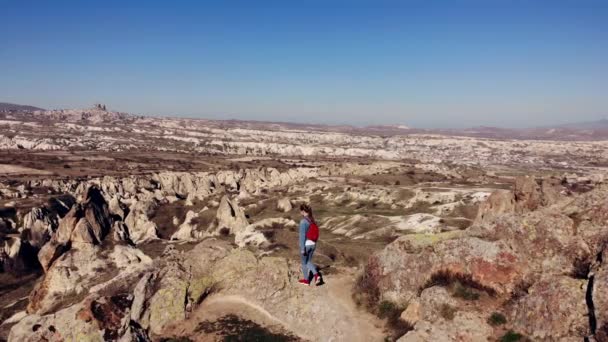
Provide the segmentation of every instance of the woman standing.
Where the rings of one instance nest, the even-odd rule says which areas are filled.
[[[316,285],[322,285],[322,278],[312,260],[319,234],[319,229],[314,219],[311,206],[301,203],[300,208],[301,215],[303,216],[299,226],[299,245],[301,257],[303,277],[299,282],[304,285],[310,285],[310,273],[312,273]]]

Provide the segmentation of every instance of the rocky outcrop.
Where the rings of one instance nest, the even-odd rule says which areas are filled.
[[[110,213],[115,216],[119,219],[124,221],[126,217],[128,212],[127,208],[121,203],[117,195],[116,195],[111,198],[111,199],[108,204]]]
[[[130,239],[136,244],[154,240],[159,238],[156,224],[150,220],[149,213],[156,204],[156,203],[153,199],[141,200],[137,201],[131,205],[129,213],[125,219],[125,223],[128,228]]]
[[[24,270],[26,266],[21,254],[22,252],[22,241],[20,238],[12,237],[6,237],[4,238],[0,238],[0,272],[18,273]]]
[[[32,210],[23,217],[23,225],[20,230],[23,235],[30,243],[32,245],[39,248],[46,243],[57,228],[58,224],[58,217],[54,215],[45,207],[37,207],[30,209]]]
[[[590,332],[595,334],[597,338],[597,341],[608,341],[608,255],[608,245],[598,256],[598,257],[595,274],[592,274],[587,289],[587,306],[589,310],[589,314]]]
[[[92,322],[95,319],[93,315],[85,317],[78,317],[78,313],[84,309],[79,305],[73,305],[57,312],[53,315],[46,315],[42,316],[35,314],[26,316],[15,325],[11,329],[8,341],[15,341],[34,342],[43,341],[104,341],[103,331],[99,330]]]
[[[509,321],[513,322],[514,329],[536,340],[561,340],[575,337],[580,340],[589,335],[589,325],[588,310],[585,300],[587,281],[564,276],[552,276],[539,280],[527,290],[527,295],[517,300],[514,304],[510,314]]]
[[[457,282],[486,293],[508,312],[509,327],[536,340],[578,340],[591,335],[600,335],[606,320],[602,315],[606,308],[601,292],[607,287],[601,263],[602,251],[608,240],[608,232],[605,228],[607,218],[604,204],[608,189],[601,187],[566,201],[548,196],[549,191],[527,180],[518,186],[519,192],[512,200],[495,205],[496,194],[490,197],[486,209],[492,208],[499,213],[490,213],[467,230],[427,235],[406,235],[396,240],[371,258],[364,272],[372,275],[372,289],[376,288],[378,299],[411,305],[401,316],[415,324],[414,330],[401,340],[440,340],[440,335],[472,341],[482,337],[451,335],[468,329],[457,330],[451,323],[430,325],[438,319],[432,307],[438,307],[424,295],[438,284],[445,286]],[[453,299],[434,293],[432,297],[449,305]],[[485,317],[480,317],[480,326],[485,326]]]
[[[28,313],[45,314],[51,313],[61,307],[76,303],[92,293],[100,291],[112,284],[118,284],[139,272],[152,266],[152,260],[140,251],[132,247],[117,245],[109,251],[96,246],[86,248],[73,248],[59,257],[46,272],[41,282],[36,285],[29,298]]]
[[[516,204],[514,195],[512,191],[506,190],[497,190],[490,195],[486,201],[482,202],[479,208],[476,221],[478,222],[482,222],[501,215],[515,212]]]
[[[149,302],[150,311],[149,322],[151,332],[155,334],[161,334],[168,325],[179,321],[183,321],[186,317],[186,308],[189,283],[189,274],[178,267],[170,267],[163,271],[158,284],[159,289],[151,298]]]
[[[49,269],[53,262],[74,245],[84,247],[87,245],[99,245],[111,229],[111,221],[107,204],[100,192],[97,188],[91,187],[88,191],[82,203],[76,204],[60,222],[57,230],[48,243],[43,246],[38,255],[40,263],[45,271]]]
[[[231,201],[227,196],[223,196],[221,200],[217,211],[216,220],[210,231],[215,234],[221,234],[225,235],[232,234],[236,234],[244,230],[249,224],[244,212],[235,201]]]
[[[455,281],[461,278],[467,278],[489,293],[497,293],[506,294],[513,290],[516,283],[525,273],[525,262],[516,254],[512,252],[508,245],[500,241],[488,241],[473,237],[450,238],[454,235],[443,234],[447,239],[438,238],[429,240],[424,247],[417,245],[419,239],[427,239],[422,235],[406,235],[396,240],[376,255],[381,271],[377,284],[383,299],[405,304],[417,296],[420,291],[440,278]]]
[[[213,239],[200,242],[195,248],[184,255],[179,255],[170,249],[164,257],[168,259],[168,264],[162,269],[152,275],[146,280],[141,279],[136,288],[134,305],[132,307],[132,317],[142,317],[137,320],[143,328],[149,329],[153,335],[162,335],[166,328],[185,319],[187,315],[204,297],[213,291],[216,285],[216,281],[212,274],[212,268],[217,261],[225,257],[228,253],[228,248],[225,244]]]
[[[564,197],[560,193],[562,186],[556,179],[543,179],[539,181],[532,177],[526,176],[521,176],[516,178],[512,191],[504,190],[498,190],[491,194],[489,198],[479,206],[476,222],[482,222],[504,214],[515,213],[522,213],[532,211],[557,203]]]
[[[196,239],[202,236],[202,232],[197,231],[198,226],[196,223],[196,219],[200,216],[192,210],[190,210],[186,213],[186,217],[183,223],[179,226],[177,231],[171,236],[171,240],[189,240]]]
[[[83,201],[75,205],[59,223],[59,227],[48,243],[44,245],[39,254],[39,260],[45,272],[44,278],[37,285],[30,295],[30,302],[28,306],[28,313],[45,314],[72,303],[88,293],[95,292],[94,286],[103,287],[104,282],[109,281],[116,282],[132,273],[147,267],[151,264],[151,259],[140,251],[131,247],[120,245],[102,247],[102,243],[110,233],[112,226],[112,221],[108,207],[100,191],[95,187],[91,187],[87,192]]]

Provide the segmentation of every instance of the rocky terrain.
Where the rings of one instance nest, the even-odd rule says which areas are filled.
[[[356,130],[334,127],[144,117],[108,111],[102,104],[86,110],[45,110],[11,107],[0,114],[0,340],[17,341],[453,341],[608,341],[608,268],[605,262],[608,239],[607,141],[600,140],[516,140],[410,131],[407,127],[379,127]],[[323,286],[301,286],[297,240],[298,204],[311,203],[322,233],[315,259],[327,280]]]

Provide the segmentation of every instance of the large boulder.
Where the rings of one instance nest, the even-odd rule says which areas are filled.
[[[371,267],[379,269],[378,279],[374,279],[383,299],[405,304],[417,296],[419,292],[428,286],[434,284],[440,277],[444,281],[453,281],[465,278],[477,284],[477,286],[491,293],[505,294],[510,292],[525,272],[525,261],[511,251],[508,245],[500,241],[488,241],[473,237],[461,237],[456,233],[449,232],[440,234],[434,238],[420,234],[403,236],[390,244],[383,250],[372,257],[365,272],[372,272]]]
[[[163,270],[158,283],[158,291],[150,298],[150,312],[149,321],[151,332],[155,334],[161,334],[163,330],[168,324],[184,320],[186,317],[187,294],[189,285],[189,274],[176,265]]]

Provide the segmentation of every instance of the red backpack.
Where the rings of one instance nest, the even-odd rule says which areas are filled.
[[[319,236],[319,228],[315,221],[308,218],[305,219],[309,222],[309,228],[306,234],[306,239],[316,242],[318,240]]]

